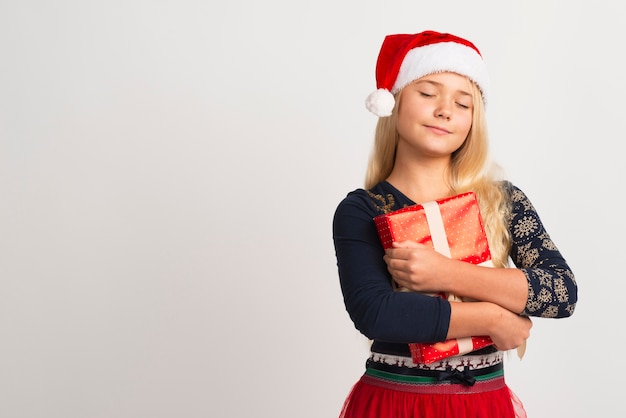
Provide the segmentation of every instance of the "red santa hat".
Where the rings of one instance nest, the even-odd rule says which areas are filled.
[[[484,103],[486,100],[489,80],[487,70],[481,54],[475,45],[469,41],[454,35],[432,31],[426,31],[416,34],[398,34],[386,36],[380,50],[376,67],[376,75],[377,89],[366,98],[366,106],[369,111],[380,117],[390,116],[395,104],[394,95],[411,82],[429,74],[441,72],[453,72],[467,77],[479,86]]]

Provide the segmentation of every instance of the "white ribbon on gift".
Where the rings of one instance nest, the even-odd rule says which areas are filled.
[[[436,201],[430,201],[422,204],[428,224],[434,249],[441,254],[449,258],[452,258],[445,228],[439,205]],[[465,353],[473,351],[472,337],[457,338],[459,353]],[[521,359],[525,353],[526,341],[522,345],[517,348],[518,357]],[[490,259],[478,264],[479,266],[494,267],[492,260]],[[448,294],[447,300],[459,302],[463,300],[452,294]]]
[[[434,249],[441,254],[449,258],[452,258],[443,220],[439,207],[439,204],[435,201],[431,201],[422,204],[428,224]],[[459,353],[467,353],[473,351],[473,344],[471,336],[462,338],[457,338]],[[446,300],[451,301],[459,302],[463,300],[457,296],[449,293]],[[493,267],[493,263],[490,259],[478,264],[482,266]]]

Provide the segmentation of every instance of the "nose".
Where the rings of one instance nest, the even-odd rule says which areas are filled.
[[[441,118],[448,120],[450,119],[452,113],[450,109],[450,105],[447,102],[442,100],[437,107],[435,111],[435,113],[436,117]]]
[[[435,114],[438,118],[442,118],[448,120],[450,120],[450,115],[451,117],[452,113],[448,107],[444,106],[439,106],[436,111]]]

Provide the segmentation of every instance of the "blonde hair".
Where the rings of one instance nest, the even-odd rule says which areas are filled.
[[[478,87],[472,82],[473,108],[472,128],[462,146],[452,154],[447,180],[450,188],[450,196],[470,191],[476,192],[490,248],[495,267],[504,267],[508,265],[508,254],[510,247],[510,238],[507,227],[507,223],[510,213],[506,192],[498,178],[499,167],[490,159],[485,111],[481,93]],[[390,117],[379,118],[375,131],[374,142],[366,173],[365,188],[369,189],[389,176],[394,166],[398,141],[397,122],[398,105],[402,94],[402,90],[396,94],[396,104]]]

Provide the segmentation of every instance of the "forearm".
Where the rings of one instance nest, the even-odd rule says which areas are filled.
[[[506,350],[518,347],[529,337],[532,324],[529,318],[521,316],[490,302],[451,302],[451,315],[447,338],[460,338],[472,336],[490,336],[497,349]]]
[[[464,262],[454,260],[450,260],[445,269],[438,274],[448,278],[448,292],[466,298],[486,302],[491,302],[515,313],[521,313],[525,308],[528,298],[528,283],[525,275],[521,270],[514,268],[495,268],[479,266]]]
[[[447,338],[461,338],[470,336],[491,335],[497,318],[503,309],[489,302],[471,302],[459,303],[451,302],[451,314]]]

